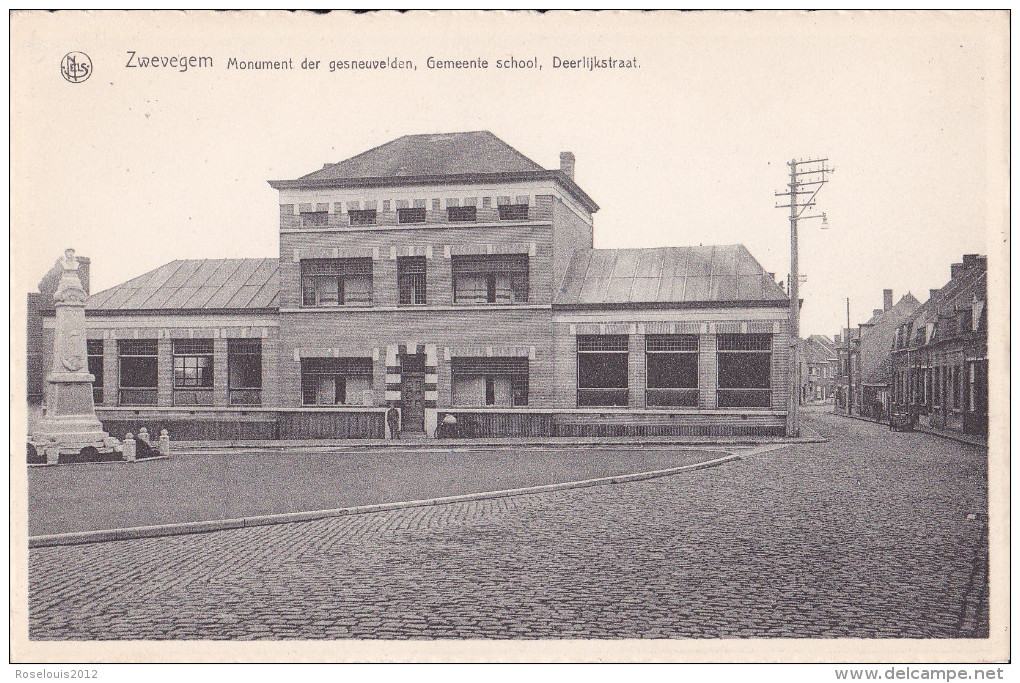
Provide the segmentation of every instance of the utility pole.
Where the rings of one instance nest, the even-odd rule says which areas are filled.
[[[847,331],[846,335],[847,355],[847,397],[846,408],[847,416],[851,416],[852,397],[853,393],[852,376],[851,346],[850,337],[850,301],[847,297]]]
[[[774,196],[789,197],[789,203],[784,205],[776,205],[776,208],[789,208],[791,263],[789,282],[790,300],[790,386],[787,419],[787,436],[799,436],[798,407],[800,388],[798,354],[799,330],[799,286],[800,282],[798,244],[798,221],[814,218],[823,218],[823,228],[827,227],[827,219],[824,213],[804,216],[804,212],[809,208],[815,206],[815,198],[833,170],[827,163],[827,158],[799,160],[794,159],[787,163],[790,168],[790,179],[787,192],[777,192]]]

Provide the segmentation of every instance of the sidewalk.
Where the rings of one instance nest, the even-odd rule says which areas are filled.
[[[545,448],[562,448],[624,446],[632,447],[674,445],[681,446],[754,446],[772,444],[823,443],[828,440],[815,431],[802,427],[802,436],[796,438],[778,437],[700,437],[665,436],[621,437],[514,437],[490,438],[390,440],[376,439],[295,440],[182,441],[172,443],[171,450],[193,452],[213,450],[228,450],[232,451],[253,450],[273,452],[283,450],[342,450],[397,449],[411,452],[480,450],[538,447]]]
[[[914,431],[928,434],[970,445],[984,448],[988,448],[988,443],[986,439],[976,435],[947,430],[941,430],[918,424]],[[839,412],[834,412],[830,414],[840,417],[849,417],[853,419],[870,422],[876,424],[888,426],[888,422],[881,421],[866,416],[856,415],[849,415]]]

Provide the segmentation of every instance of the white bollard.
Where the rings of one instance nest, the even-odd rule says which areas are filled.
[[[170,439],[166,429],[162,429],[160,433],[158,448],[160,455],[165,456],[170,456]]]
[[[125,436],[122,446],[122,454],[125,461],[136,461],[136,441],[132,433],[128,432]]]

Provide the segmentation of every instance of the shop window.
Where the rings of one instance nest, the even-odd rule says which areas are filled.
[[[698,362],[699,340],[697,335],[649,335],[645,337],[646,353],[646,373],[647,379],[646,406],[698,406]]]
[[[96,405],[102,404],[103,400],[104,372],[104,362],[103,351],[104,343],[102,339],[89,339],[87,342],[87,364],[88,372],[94,376],[93,385],[93,400]]]
[[[718,350],[718,404],[720,408],[733,407],[771,407],[771,370],[772,334],[721,334],[717,336]]]
[[[157,340],[119,340],[118,347],[119,384],[118,405],[156,405],[158,390],[158,347]]]
[[[398,218],[398,223],[403,224],[409,224],[424,223],[426,219],[426,209],[423,207],[418,207],[416,208],[401,208],[397,210]]]
[[[577,406],[626,406],[628,402],[628,352],[629,338],[625,335],[578,335],[577,340]]]
[[[314,259],[301,261],[302,296],[303,305],[316,307],[345,305],[356,306],[368,306],[372,304],[372,258],[347,258],[345,259]]]
[[[454,303],[483,304],[507,304],[526,303],[528,299],[528,282],[529,260],[528,255],[486,255],[454,256],[452,260],[454,295]]]
[[[261,405],[262,373],[262,339],[228,339],[228,379],[229,401],[230,405]]]
[[[364,403],[365,393],[372,390],[372,358],[348,357],[346,358],[305,358],[301,360],[302,402],[305,406],[328,405],[360,405]]]
[[[427,303],[426,294],[426,257],[400,257],[397,263],[399,295],[399,305],[423,305]]]
[[[452,401],[454,406],[490,406],[515,407],[528,405],[529,362],[527,358],[507,357],[454,357],[451,362],[452,388]]]
[[[213,339],[179,339],[173,341],[173,405],[213,405]]]

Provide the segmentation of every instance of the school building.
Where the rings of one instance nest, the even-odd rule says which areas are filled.
[[[575,182],[575,156],[563,151],[558,169],[544,169],[489,132],[408,135],[296,179],[269,181],[279,195],[279,258],[179,260],[89,297],[86,310],[89,361],[98,415],[110,433],[167,428],[174,439],[371,438],[433,434],[450,414],[462,436],[655,435],[780,435],[785,433],[791,347],[788,296],[743,245],[617,249],[593,249],[593,216],[600,207]],[[45,304],[45,278],[37,295],[43,356],[51,353],[53,316]],[[386,420],[390,408],[399,409],[399,423]]]

